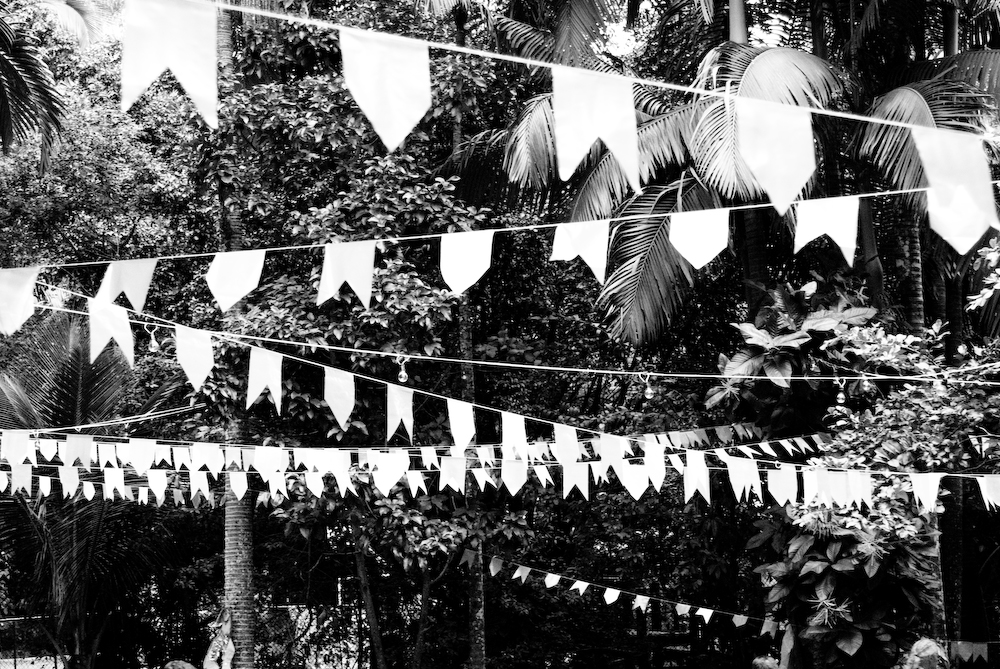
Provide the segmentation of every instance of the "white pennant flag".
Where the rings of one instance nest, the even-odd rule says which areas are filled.
[[[616,159],[633,190],[641,191],[636,115],[633,99],[633,85],[631,80],[619,76],[563,66],[552,66],[554,134],[560,178],[565,181],[570,179],[580,162],[589,152],[595,141],[601,139]]]
[[[675,605],[675,610],[678,615],[686,615],[691,612],[692,607],[688,604],[679,603]]]
[[[465,457],[458,457],[446,456],[441,458],[439,489],[443,491],[446,487],[450,487],[455,491],[459,493],[464,493],[465,482],[466,462]]]
[[[489,570],[492,576],[496,576],[502,568],[503,562],[499,557],[493,557],[489,564]]]
[[[204,443],[193,443],[191,446],[192,468],[197,470],[203,465],[207,467],[208,471],[214,473],[220,473],[225,467],[225,456],[223,451],[218,444]]]
[[[430,64],[428,46],[420,42],[377,32],[340,28],[340,45],[343,61],[343,72],[345,84],[389,151],[393,151],[403,142],[431,106]]]
[[[149,86],[168,68],[184,89],[207,124],[213,128],[217,128],[217,9],[211,4],[192,3],[176,0],[126,0],[124,7],[121,67],[121,104],[123,111],[127,111]]]
[[[732,620],[734,627],[741,627],[745,625],[748,621],[748,616],[744,615],[733,615]]]
[[[473,405],[467,402],[448,398],[447,403],[451,431],[456,446],[462,449],[469,445],[475,436],[476,431]]]
[[[605,589],[604,599],[607,605],[612,604],[617,601],[620,595],[621,594],[619,590],[610,588]]]
[[[706,624],[709,622],[715,610],[705,608],[701,608],[697,611],[697,615],[701,616]]]
[[[518,565],[515,571],[511,577],[511,579],[520,579],[522,583],[526,582],[531,570],[529,567],[522,565]]]
[[[0,444],[0,452],[9,465],[22,465],[26,459],[37,465],[36,453],[31,441],[30,435],[27,431],[19,430],[4,430],[2,434],[2,444]],[[90,443],[88,440],[86,465],[89,467]]]
[[[60,466],[58,469],[60,483],[63,489],[64,496],[68,498],[73,496],[78,490],[80,481],[79,476],[79,470],[73,466]]]
[[[528,464],[526,460],[520,459],[503,459],[501,467],[501,480],[507,488],[511,495],[516,495],[527,481],[528,471]]]
[[[552,479],[547,467],[548,466],[537,464],[532,468],[539,481],[539,484],[543,487],[549,486],[553,484]]]
[[[324,258],[317,296],[317,305],[321,305],[339,293],[344,282],[349,285],[365,308],[369,308],[372,292],[376,246],[377,242],[369,241],[346,242],[326,244],[324,248]]]
[[[83,495],[88,501],[93,500],[96,494],[96,489],[94,483],[85,480],[82,484]]]
[[[938,496],[940,480],[943,475],[942,473],[912,473],[909,474],[915,499],[923,510],[933,512],[936,508]]]
[[[439,468],[439,459],[435,447],[420,447],[421,461],[424,467],[429,470],[433,468]]]
[[[605,280],[608,257],[609,233],[609,223],[605,221],[565,223],[556,227],[554,240],[550,260],[571,260],[578,256],[588,264],[598,282],[603,284]]]
[[[795,502],[798,497],[798,488],[797,469],[795,465],[791,464],[779,464],[777,469],[769,470],[767,474],[768,490],[771,495],[780,506],[791,502]]]
[[[648,474],[644,465],[632,464],[624,460],[615,464],[615,470],[619,479],[628,492],[635,500],[639,500],[648,488],[650,483]]]
[[[134,341],[128,315],[125,309],[110,303],[88,297],[88,308],[90,319],[90,360],[92,364],[111,340],[116,342],[130,367],[134,365]]]
[[[580,580],[576,580],[569,589],[578,591],[581,596],[585,593],[590,584],[586,582]]]
[[[388,452],[372,452],[375,457],[373,464],[375,468],[372,476],[374,485],[384,496],[388,496],[391,490],[404,476],[410,465],[409,451],[396,449]]]
[[[357,495],[350,469],[352,464],[350,452],[342,449],[329,448],[323,450],[328,460],[327,468],[334,475],[341,496],[346,497],[348,493]]]
[[[237,500],[242,500],[248,489],[248,480],[246,472],[239,471],[227,472],[228,483]]]
[[[171,447],[173,459],[174,469],[179,472],[183,467],[189,470],[192,468],[190,457],[190,447]]]
[[[200,390],[215,364],[212,337],[208,332],[177,325],[175,331],[175,343],[177,360],[194,389]]]
[[[589,468],[588,463],[584,462],[563,463],[563,498],[567,498],[574,487],[578,489],[585,499],[589,499]]]
[[[489,230],[445,234],[441,237],[440,260],[440,268],[443,279],[454,293],[463,293],[480,279],[491,266],[494,230]]]
[[[779,214],[784,215],[791,204],[800,193],[816,169],[814,143],[810,111],[806,109],[791,105],[774,103],[746,97],[735,97],[736,123],[739,151],[745,163],[769,197],[772,204]]]
[[[684,482],[684,498],[686,502],[692,498],[695,492],[700,492],[704,498],[706,502],[711,502],[711,491],[709,471],[705,459],[705,455],[703,451],[688,450],[687,455],[687,463],[683,474]]]
[[[644,465],[654,491],[659,491],[663,484],[666,474],[666,467],[664,455],[665,446],[656,439],[653,435],[644,435],[643,449],[644,451]]]
[[[401,421],[410,439],[413,435],[413,419],[412,408],[414,390],[393,384],[387,384],[387,422],[386,437],[387,441],[394,435]]]
[[[350,416],[354,410],[356,401],[355,379],[352,373],[338,369],[326,367],[325,375],[324,397],[342,430],[347,431]]]
[[[220,253],[216,254],[204,278],[221,310],[226,311],[258,287],[267,251],[261,249],[246,250]]]
[[[211,498],[212,494],[210,488],[208,478],[208,473],[203,471],[191,471],[189,475],[190,476],[191,492],[192,496],[198,492],[202,492],[206,498]]]
[[[423,472],[410,470],[406,472],[406,479],[412,497],[417,497],[421,491],[426,493],[427,489]]]
[[[503,448],[516,457],[527,458],[528,446],[524,416],[507,412],[501,412],[501,435]],[[506,453],[503,458],[507,459]]]
[[[114,492],[118,491],[124,500],[130,498],[130,492],[126,487],[124,481],[124,470],[117,468],[109,468],[103,470],[104,478],[104,484],[103,491],[105,499],[114,500]]]
[[[749,458],[741,458],[730,456],[720,448],[717,453],[727,468],[736,501],[746,500],[748,502],[752,501],[750,495],[752,491],[759,500],[763,499],[760,476],[756,461]]]
[[[649,596],[640,595],[636,595],[633,602],[632,609],[638,609],[645,612],[648,606],[650,600]]]
[[[999,228],[990,170],[985,155],[981,137],[975,134],[935,128],[914,128],[909,131],[920,155],[928,185],[927,205],[931,228],[961,254],[967,253],[979,240],[989,227]]]
[[[670,215],[669,241],[682,256],[696,269],[704,267],[728,246],[729,226],[729,210],[725,208],[677,212]]]
[[[34,290],[39,268],[35,267],[0,269],[0,333],[10,335],[17,331],[34,314],[35,308]]]
[[[32,465],[24,465],[11,465],[11,493],[14,494],[22,490],[29,496],[32,490]]]
[[[142,312],[157,262],[155,259],[139,259],[111,262],[106,271],[100,287],[95,297],[104,301],[113,302],[120,294],[125,293],[134,310]]]
[[[560,464],[572,463],[579,460],[580,449],[577,430],[572,426],[561,424],[556,424],[553,426],[554,434],[554,442],[551,447],[553,455]]]
[[[872,491],[873,485],[872,476],[869,472],[854,470],[850,470],[846,472],[847,474],[848,486],[851,503],[860,509],[866,503],[869,509],[875,508],[872,496]]]
[[[794,252],[798,253],[805,245],[825,234],[838,245],[849,266],[853,266],[857,246],[858,216],[860,201],[860,196],[845,196],[800,201],[796,206],[796,224],[794,246]]]
[[[561,575],[549,573],[544,577],[544,583],[547,588],[551,588],[558,584],[561,579]]]
[[[160,506],[165,500],[165,495],[168,482],[167,476],[168,472],[165,470],[160,470],[150,469],[147,473],[147,480],[150,489],[154,494]]]
[[[118,462],[116,444],[108,442],[101,442],[97,444],[98,450],[98,465],[101,469],[108,466],[118,468]]]
[[[8,485],[8,476],[7,472],[0,470],[0,493],[4,492]]]
[[[283,354],[263,348],[250,346],[250,353],[246,408],[249,409],[266,389],[270,391],[270,398],[279,416],[281,412],[282,386],[282,366]]]

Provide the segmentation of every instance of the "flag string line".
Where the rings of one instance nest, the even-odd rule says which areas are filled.
[[[640,223],[646,225],[658,225],[652,222],[642,222],[669,217],[672,213],[640,214],[587,220],[529,224],[500,228],[488,228],[464,231],[433,233],[346,240],[309,244],[248,248],[243,251],[264,251],[268,253],[303,251],[321,249],[331,244],[367,241],[388,244],[400,244],[408,242],[434,240],[448,236],[473,232],[484,232],[503,233],[544,230],[557,228],[566,225],[578,225],[608,223]],[[843,197],[875,198],[928,192],[929,187],[912,188],[851,194],[844,196],[831,196],[794,201],[791,206],[796,206],[802,202],[831,200]],[[225,252],[193,252],[140,258],[131,258],[127,260],[146,260],[167,261],[210,258]],[[94,260],[64,263],[42,263],[31,266],[45,269],[71,269],[91,267],[108,264],[117,260]],[[725,207],[709,210],[742,211],[772,208],[772,203],[752,203]],[[995,186],[1000,185],[1000,180],[995,180],[990,183]]]
[[[489,367],[525,371],[589,374],[650,379],[723,380],[729,379],[750,380],[771,380],[766,374],[742,374],[727,376],[717,373],[642,371],[548,365],[534,365],[497,361],[458,358],[357,348],[314,342],[297,341],[201,328],[191,328],[210,335],[218,339],[237,340],[244,345],[249,345],[248,340],[300,348],[315,348],[329,351],[388,358],[440,363]],[[985,380],[973,380],[954,378],[955,374],[963,370],[950,370],[946,372],[911,375],[864,374],[860,376],[818,375],[792,375],[784,378],[790,381],[882,381],[911,382],[942,381],[960,383],[990,384]],[[129,307],[122,307],[135,316],[149,320],[128,319],[131,323],[144,326],[149,325],[167,328],[177,328],[180,323]],[[82,293],[41,281],[36,281],[37,285],[84,299],[94,299]],[[86,312],[36,302],[36,307],[78,315],[89,316]],[[844,366],[845,371],[855,371]]]
[[[714,97],[731,101],[739,98],[725,89],[702,89],[694,86],[627,76],[616,73],[607,73],[554,63],[537,59],[451,44],[436,42],[419,38],[348,26],[329,21],[225,2],[209,2],[205,0],[183,0],[191,4],[215,7],[222,10],[252,15],[334,31],[344,30],[377,34],[393,40],[489,59],[505,61],[538,68],[552,69],[556,67],[584,70],[593,75],[607,78],[624,79],[640,85],[686,93],[699,97]],[[814,114],[858,122],[878,124],[909,129],[924,129],[928,127],[893,119],[876,117],[813,106],[784,105],[795,107]],[[979,133],[967,133],[987,142],[991,139]]]
[[[689,614],[696,615],[695,609],[703,609],[712,611],[713,613],[732,617],[743,616],[750,620],[763,623],[768,622],[769,619],[743,613],[738,613],[726,610],[669,599],[609,586],[603,584],[564,574],[534,567],[526,564],[506,559],[492,554],[489,559],[497,560],[510,567],[524,567],[532,571],[543,574],[557,576],[562,580],[585,583],[588,587],[592,586],[618,592],[622,595],[633,597],[644,597],[650,602],[655,601],[672,605],[689,606],[691,609]]]

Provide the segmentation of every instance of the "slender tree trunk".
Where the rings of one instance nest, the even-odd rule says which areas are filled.
[[[748,321],[753,322],[767,294],[766,290],[769,280],[767,264],[767,241],[770,223],[767,213],[759,210],[745,210],[741,212],[742,223],[737,229],[741,241],[740,250],[748,309]]]
[[[942,481],[943,488],[950,493],[944,500],[945,510],[941,517],[940,558],[947,633],[946,638],[953,639],[962,639],[963,578],[964,574],[964,484],[965,478],[946,477]]]
[[[955,366],[960,362],[960,348],[964,342],[964,307],[963,290],[964,278],[958,264],[951,264],[944,279],[945,283],[945,314],[948,324],[948,334],[945,341],[945,355],[946,365]]]
[[[236,652],[233,661],[233,669],[253,669],[255,665],[255,618],[253,576],[253,546],[252,531],[253,501],[250,494],[245,494],[242,500],[237,499],[226,476],[226,491],[224,499],[225,532],[224,539],[224,601],[232,616],[231,636]]]
[[[942,7],[943,15],[944,41],[944,57],[953,56],[959,54],[959,11],[957,7],[953,5],[945,3]]]
[[[486,663],[485,634],[485,609],[484,570],[482,549],[481,545],[475,550],[475,554],[469,566],[469,574],[470,588],[469,592],[470,626],[469,632],[470,646],[468,669],[485,669]]]
[[[872,305],[881,312],[887,305],[884,281],[884,273],[878,250],[870,198],[862,198],[860,202],[859,215],[859,241],[861,253],[862,265]]]
[[[361,530],[359,521],[353,518],[351,522],[355,545],[354,555],[357,576],[368,623],[371,646],[372,664],[379,669],[388,669],[381,638],[379,621],[371,586],[366,559],[363,548],[360,542]]]
[[[827,55],[824,14],[824,0],[812,0],[810,10],[810,17],[812,45],[812,51],[814,55],[820,58],[826,59]]]
[[[421,594],[421,599],[418,623],[418,628],[414,643],[414,648],[410,665],[410,669],[421,669],[422,659],[424,649],[426,632],[428,621],[430,591],[431,589],[431,578],[429,573],[422,571]]]
[[[911,331],[916,332],[922,331],[925,326],[922,256],[920,235],[922,218],[911,214],[903,223],[901,233],[901,242],[906,270],[903,282],[903,301],[908,324]]]
[[[664,624],[663,615],[662,604],[660,600],[661,594],[661,590],[659,582],[654,580],[651,584],[650,589],[650,593],[652,596],[650,604],[651,610],[650,624],[652,632],[662,632]],[[652,666],[656,669],[662,669],[664,662],[663,644],[658,642],[654,642],[651,650]]]
[[[744,0],[729,0],[729,37],[730,41],[741,44],[748,44],[748,28],[746,18],[745,5]]]

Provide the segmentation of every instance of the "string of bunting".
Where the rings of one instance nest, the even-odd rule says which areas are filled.
[[[127,0],[124,8],[121,106],[127,110],[162,72],[170,68],[210,127],[217,127],[217,9],[225,9],[321,27],[339,34],[345,85],[388,149],[395,151],[431,106],[430,47],[551,69],[555,148],[560,178],[568,180],[598,138],[610,149],[633,191],[642,191],[637,121],[633,102],[633,86],[643,85],[726,99],[726,113],[734,115],[740,158],[767,193],[775,209],[782,215],[800,194],[816,169],[812,114],[907,128],[920,156],[929,187],[928,206],[931,227],[961,254],[967,253],[990,227],[999,228],[982,135],[922,126],[891,119],[748,98],[723,90],[707,90],[671,83],[650,81],[344,26],[330,22],[242,6],[198,0]],[[695,267],[701,267],[725,247],[728,234],[728,209],[676,213],[672,216],[671,241]],[[593,249],[592,232],[607,239],[607,223],[583,233],[585,228],[559,228],[552,258],[569,259]],[[857,196],[846,196],[798,211],[809,231],[852,213],[856,222]],[[466,244],[482,257],[493,236],[490,232],[466,233]],[[854,243],[833,223],[831,238],[850,245]],[[602,282],[607,253],[591,266]]]
[[[496,577],[506,568],[514,568],[509,580],[520,580],[522,584],[527,583],[529,576],[534,575],[541,578],[547,590],[564,583],[568,585],[568,592],[577,592],[582,598],[588,591],[601,596],[606,605],[627,604],[632,608],[646,612],[651,602],[656,602],[673,607],[678,616],[700,617],[706,625],[713,620],[728,619],[735,628],[742,628],[752,623],[755,628],[759,624],[759,636],[769,635],[774,639],[779,630],[784,630],[787,624],[770,617],[761,617],[743,613],[737,613],[607,586],[587,581],[566,575],[532,567],[496,556],[491,556],[488,567],[491,576]],[[938,640],[950,648],[949,656],[953,659],[959,658],[964,661],[989,660],[989,644],[1000,644],[1000,641],[973,642],[965,640]],[[471,564],[476,556],[475,552],[465,549],[459,565]]]

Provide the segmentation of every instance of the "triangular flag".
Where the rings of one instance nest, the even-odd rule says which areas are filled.
[[[168,483],[167,470],[160,470],[150,469],[147,473],[147,479],[149,487],[158,501],[158,504],[162,504],[165,499],[165,495]]]
[[[82,485],[83,495],[88,501],[93,500],[96,494],[96,489],[94,483],[88,481],[84,481]]]
[[[624,460],[615,464],[615,470],[619,479],[628,492],[635,500],[639,500],[648,488],[650,483],[648,474],[644,465],[632,464]]]
[[[552,453],[556,460],[561,464],[578,462],[580,454],[580,449],[577,430],[571,426],[557,423],[553,426],[554,432],[554,442],[551,447]]]
[[[194,389],[200,390],[215,364],[212,338],[209,332],[178,325],[175,330],[175,343],[177,360]]]
[[[501,428],[502,450],[504,450],[504,458],[508,459],[516,457],[527,458],[528,443],[524,416],[508,412],[501,412]]]
[[[670,218],[669,240],[675,248],[696,270],[706,265],[728,246],[729,226],[729,209],[708,209],[671,213]]]
[[[17,331],[34,314],[35,308],[34,289],[39,271],[39,267],[26,267],[22,268],[0,269],[0,333],[10,335]]]
[[[511,577],[511,579],[515,579],[519,578],[523,584],[525,583],[531,570],[529,567],[522,565],[518,565],[515,571]]]
[[[377,241],[371,240],[325,244],[323,266],[317,294],[317,305],[321,305],[339,293],[344,282],[349,285],[365,308],[369,308],[373,289],[374,266]]]
[[[270,398],[279,416],[281,412],[282,396],[282,361],[284,356],[277,352],[262,348],[251,346],[250,350],[249,371],[248,375],[246,408],[249,409],[266,389],[270,391]]]
[[[771,635],[772,639],[776,634],[778,628],[777,621],[770,619],[764,621],[761,629],[760,636],[767,634]]]
[[[550,260],[571,260],[578,256],[589,266],[599,283],[604,283],[606,276],[610,227],[607,221],[565,223],[556,226],[555,235]]]
[[[189,475],[191,484],[191,491],[192,495],[198,492],[203,492],[206,496],[211,496],[211,492],[208,479],[208,473],[203,471],[191,471]]]
[[[487,485],[497,487],[491,475],[485,468],[475,467],[468,470],[473,476],[480,490],[485,491]]]
[[[456,457],[446,456],[441,458],[439,490],[444,490],[447,486],[459,493],[464,493],[465,482],[466,462],[464,457]]]
[[[584,581],[576,580],[569,589],[578,591],[581,596],[585,593],[590,584]]]
[[[807,109],[788,104],[781,104],[745,97],[735,97],[736,125],[739,151],[748,168],[770,198],[772,204],[779,214],[783,215],[814,173],[816,166],[811,114]]]
[[[588,154],[596,140],[601,139],[614,156],[633,190],[641,191],[636,115],[633,99],[633,82],[627,78],[583,69],[560,66],[552,66],[552,73],[554,132],[560,179],[568,181],[584,157]]]
[[[98,466],[101,468],[110,466],[117,468],[118,466],[118,462],[116,444],[108,442],[100,442],[98,445]]]
[[[808,504],[814,503],[823,504],[829,502],[829,497],[821,482],[825,482],[825,469],[814,467],[802,469],[803,493],[803,503]]]
[[[409,468],[410,460],[408,451],[395,449],[387,452],[374,452],[375,459],[371,464],[375,467],[372,477],[374,485],[384,496],[388,496],[391,490],[400,480]]]
[[[547,588],[551,588],[558,584],[561,579],[561,575],[549,573],[544,577],[544,583]]]
[[[825,234],[839,246],[848,265],[853,266],[857,246],[858,216],[860,201],[860,196],[846,196],[844,197],[832,197],[800,201],[796,206],[796,222],[794,246],[794,252],[798,253],[806,244]]]
[[[780,506],[797,500],[798,496],[798,486],[797,469],[795,465],[782,463],[778,465],[777,469],[768,470],[767,475],[768,490],[771,495]]]
[[[347,431],[350,416],[354,410],[356,401],[356,392],[354,375],[348,371],[326,367],[325,375],[324,398],[330,407],[334,416],[342,430]]]
[[[190,457],[190,447],[180,447],[176,446],[171,448],[173,462],[175,471],[181,471],[182,467],[190,470],[192,467]]]
[[[255,448],[254,465],[255,470],[262,475],[273,472],[283,472],[287,469],[289,462],[288,453],[279,447],[265,446],[258,446]]]
[[[535,474],[538,479],[541,486],[544,487],[552,485],[553,481],[546,465],[535,464],[533,468]]]
[[[318,498],[322,497],[325,491],[324,475],[317,472],[306,472],[304,476],[306,484],[306,486],[310,492]]]
[[[120,491],[124,487],[124,470],[115,468],[108,468],[103,470],[104,482],[103,491],[104,499],[110,500],[114,500],[114,493],[116,490]]]
[[[233,471],[226,474],[229,486],[238,500],[242,500],[248,489],[248,480],[246,472],[238,471]]]
[[[528,469],[528,464],[526,460],[516,459],[503,459],[501,466],[501,480],[507,488],[511,495],[516,495],[527,481]]]
[[[717,454],[726,465],[736,501],[745,500],[749,503],[751,491],[756,495],[758,500],[762,498],[760,474],[755,460],[748,458],[731,457],[720,448]]]
[[[357,495],[353,480],[351,473],[351,454],[349,451],[335,448],[328,448],[323,450],[324,457],[326,458],[326,465],[320,469],[327,469],[335,478],[341,496],[346,497],[348,493]]]
[[[691,605],[680,603],[676,603],[675,610],[678,615],[687,615],[692,609]]]
[[[709,471],[705,461],[705,455],[703,451],[689,450],[687,454],[687,465],[683,474],[684,482],[684,498],[686,502],[692,498],[695,492],[700,492],[707,503],[711,501],[711,489]]]
[[[200,469],[201,464],[206,466],[208,471],[214,473],[220,473],[225,467],[225,454],[220,445],[208,443],[194,443],[191,445],[192,463],[194,469]]]
[[[2,434],[2,444],[0,444],[0,452],[9,465],[21,465],[27,459],[33,464],[37,464],[37,459],[30,435],[27,431],[19,430],[4,430]],[[87,452],[87,464],[89,467],[90,457],[90,441],[88,441]]]
[[[408,470],[406,473],[406,479],[412,497],[417,497],[421,491],[426,493],[427,489],[423,472],[412,470]]]
[[[702,617],[705,623],[709,622],[714,612],[712,609],[701,608],[697,611],[697,615]]]
[[[110,303],[92,298],[87,298],[90,321],[90,362],[93,363],[111,340],[116,342],[130,367],[134,365],[134,340],[128,315],[125,309]]]
[[[927,205],[931,228],[936,232],[960,254],[965,254],[977,243],[989,227],[999,228],[990,170],[985,154],[981,136],[972,133],[932,128],[912,127],[910,133],[920,155],[928,185]]]
[[[345,84],[389,151],[393,151],[403,142],[431,105],[430,63],[428,46],[424,43],[378,32],[340,28],[340,48],[343,60],[343,72]]]
[[[448,398],[447,403],[450,427],[456,446],[463,449],[471,443],[475,436],[476,431],[475,424],[473,405],[467,402]]]
[[[167,67],[184,89],[207,124],[214,129],[218,126],[217,53],[217,9],[211,4],[190,3],[176,0],[126,0],[124,8],[121,67],[121,103],[123,111],[128,109]]]
[[[748,617],[745,615],[734,615],[732,618],[733,625],[736,627],[741,627],[745,625],[748,621]]]
[[[685,468],[684,463],[679,454],[671,453],[667,454],[667,458],[671,465],[679,474],[683,475]]]
[[[589,499],[589,467],[587,462],[568,462],[563,464],[563,497],[567,498],[574,487],[578,489],[585,499]]]
[[[53,439],[39,439],[35,441],[38,445],[38,453],[41,454],[46,461],[52,462],[58,453],[58,442]]]
[[[994,475],[974,476],[979,485],[981,494],[987,509],[991,509],[995,507],[1000,507],[1000,476]]]
[[[617,601],[621,593],[618,589],[606,588],[605,591],[604,597],[606,604],[610,605]]]
[[[441,235],[440,268],[443,279],[454,293],[463,293],[480,279],[491,266],[494,230],[482,230],[481,231],[461,232]]]
[[[246,250],[220,253],[216,254],[204,278],[221,310],[226,311],[258,287],[267,251],[261,249]]]
[[[637,609],[645,612],[648,606],[650,600],[649,596],[640,595],[636,595],[632,605],[632,609]]]
[[[481,465],[484,467],[493,467],[496,463],[496,458],[495,451],[493,446],[481,446],[476,448],[476,453]]]
[[[387,384],[387,421],[386,438],[387,442],[395,433],[400,423],[402,423],[411,440],[413,436],[413,389],[393,384]]]
[[[435,447],[420,447],[421,461],[424,467],[429,470],[433,468],[439,468],[439,459]]]
[[[489,570],[492,576],[496,576],[502,568],[503,562],[499,557],[493,557],[489,564]]]
[[[121,293],[125,293],[134,310],[139,311],[143,310],[157,261],[154,257],[153,259],[139,259],[111,262],[106,271],[100,287],[95,298],[110,302],[114,301]]]
[[[659,491],[664,483],[666,472],[666,466],[664,456],[665,446],[654,439],[649,439],[653,435],[648,435],[643,444],[644,454],[644,465],[646,469],[646,474],[649,478],[654,491]]]
[[[0,492],[4,492],[8,485],[8,476],[7,472],[0,470]]]
[[[79,478],[79,470],[74,466],[60,466],[58,468],[60,483],[63,489],[64,496],[68,498],[73,496],[79,488],[80,479]]]
[[[872,493],[873,485],[872,476],[869,472],[854,470],[850,470],[846,472],[851,503],[860,509],[866,503],[869,509],[875,508]]]

